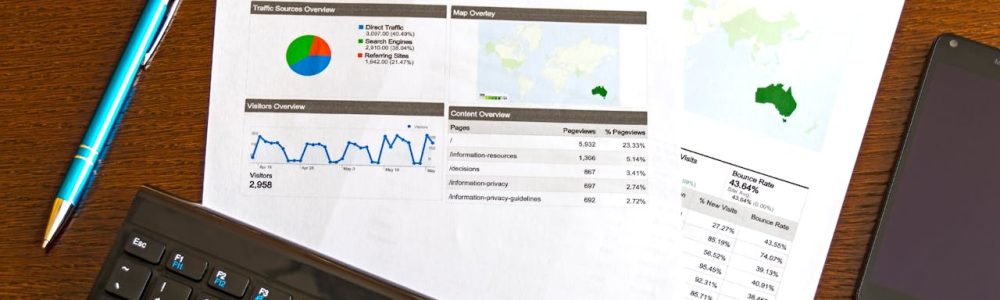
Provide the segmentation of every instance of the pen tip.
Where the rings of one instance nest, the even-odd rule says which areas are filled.
[[[47,246],[49,242],[49,240],[43,240],[42,247],[43,249],[47,249]]]

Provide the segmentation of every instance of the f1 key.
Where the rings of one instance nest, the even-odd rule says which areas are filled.
[[[207,261],[197,256],[188,254],[186,251],[176,250],[168,257],[169,261],[167,265],[168,269],[195,281],[200,281],[207,267]]]

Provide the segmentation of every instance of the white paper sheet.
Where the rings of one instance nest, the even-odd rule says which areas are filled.
[[[808,299],[814,296],[898,20],[903,1],[690,1],[680,16],[685,22],[687,52],[681,136],[683,225],[681,232],[685,246],[678,259],[680,295],[702,299]]]
[[[679,225],[676,146],[671,124],[680,98],[681,48],[678,6],[640,1],[433,1],[410,2],[427,6],[219,1],[217,11],[203,204],[436,298],[663,298],[673,294],[674,232]]]

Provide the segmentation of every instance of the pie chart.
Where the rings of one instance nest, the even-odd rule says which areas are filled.
[[[286,52],[286,61],[291,70],[300,75],[305,76],[312,76],[318,74],[327,68],[331,59],[331,53],[328,43],[318,36],[312,35],[304,35],[297,38],[290,43]]]

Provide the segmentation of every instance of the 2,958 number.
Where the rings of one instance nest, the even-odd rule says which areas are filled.
[[[255,181],[251,180],[250,182],[249,180],[249,188],[252,189],[271,189],[272,187],[272,182],[270,181],[263,180]]]

